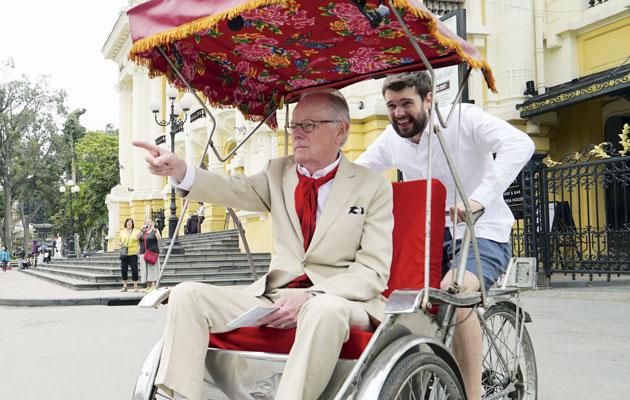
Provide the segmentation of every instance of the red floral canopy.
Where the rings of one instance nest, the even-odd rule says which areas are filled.
[[[237,107],[248,119],[259,120],[306,90],[321,87],[341,88],[354,82],[395,72],[425,69],[400,25],[391,12],[375,28],[354,1],[311,0],[307,1],[285,0],[150,0],[128,10],[133,46],[129,54],[132,60],[147,67],[151,76],[165,75],[176,87],[184,86],[156,48],[160,47],[195,89],[203,93],[214,107]],[[491,70],[475,48],[451,32],[416,0],[394,0],[393,2],[434,68],[464,63],[482,70],[491,90],[495,90]],[[376,4],[367,3],[367,14],[373,17]]]

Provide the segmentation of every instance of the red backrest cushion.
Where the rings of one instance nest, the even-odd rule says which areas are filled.
[[[396,289],[418,289],[424,287],[424,264],[426,192],[427,187],[425,179],[405,182],[393,183],[394,220],[393,239],[393,256],[388,287],[382,294],[387,297]],[[443,244],[445,223],[446,188],[439,180],[433,179],[432,184],[432,194],[430,246],[430,287],[439,288],[442,271]]]

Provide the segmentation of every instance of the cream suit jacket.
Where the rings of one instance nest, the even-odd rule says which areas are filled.
[[[268,166],[260,173],[250,176],[239,175],[228,177],[199,169],[195,170],[195,179],[189,192],[180,192],[188,198],[249,211],[271,211],[273,222],[275,253],[272,257],[268,273],[244,290],[257,297],[273,289],[283,287],[297,277],[306,273],[314,285],[310,290],[330,293],[352,301],[360,301],[371,318],[383,320],[384,300],[380,293],[387,288],[392,253],[393,205],[391,184],[386,178],[358,165],[351,163],[342,155],[337,173],[332,185],[329,197],[318,222],[309,248],[305,251],[303,247],[303,237],[295,206],[294,194],[298,179],[295,162],[291,156],[270,160]]]

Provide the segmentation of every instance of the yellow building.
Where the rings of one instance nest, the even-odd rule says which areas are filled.
[[[619,123],[630,117],[628,97],[630,69],[622,64],[630,52],[630,10],[618,1],[598,2],[567,0],[454,0],[425,2],[428,7],[443,14],[456,9],[466,9],[466,39],[479,49],[493,68],[497,80],[498,94],[488,92],[479,73],[472,73],[468,90],[469,99],[488,111],[508,121],[528,133],[536,143],[537,151],[557,158],[586,144],[602,142],[617,133]],[[127,57],[130,46],[129,26],[124,7],[102,50],[104,56],[118,64],[120,73],[116,87],[120,94],[120,147],[121,183],[112,190],[107,200],[110,213],[110,249],[115,234],[128,215],[139,221],[162,208],[169,217],[170,189],[164,179],[151,176],[146,169],[142,152],[131,147],[130,142],[137,139],[154,141],[164,134],[166,146],[170,146],[169,128],[158,127],[149,108],[150,100],[157,99],[160,106],[159,119],[167,118],[167,83],[161,79],[149,79],[145,69],[131,64]],[[353,161],[388,124],[387,113],[382,100],[379,81],[366,81],[342,90],[350,104],[352,124],[350,138],[342,151]],[[284,131],[273,132],[264,125],[227,163],[220,163],[212,153],[205,162],[210,170],[227,174],[239,173],[252,174],[263,168],[267,159],[285,154]],[[191,109],[181,132],[177,133],[174,146],[177,153],[196,164],[212,130],[212,123],[198,105]],[[224,155],[230,152],[254,126],[232,110],[214,110],[217,123],[213,138],[215,145]],[[270,215],[237,211],[253,251],[272,251]],[[226,211],[221,207],[206,205],[203,232],[225,229]],[[177,216],[182,212],[182,201],[177,200]],[[196,212],[198,205],[192,204],[187,214]],[[279,113],[279,126],[283,125],[284,113]],[[388,175],[394,180],[396,174],[391,170]],[[129,0],[128,8],[139,2]]]

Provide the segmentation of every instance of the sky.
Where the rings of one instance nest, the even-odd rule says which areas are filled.
[[[48,75],[51,87],[55,89],[64,89],[68,95],[67,101],[68,109],[86,108],[87,112],[81,118],[81,123],[89,130],[104,130],[107,123],[111,123],[118,128],[118,94],[115,89],[117,78],[117,67],[114,62],[103,57],[101,50],[116,21],[121,8],[127,4],[127,0],[59,0],[55,1],[39,0],[28,1],[10,0],[0,3],[0,15],[2,19],[0,26],[0,62],[13,57],[17,73],[24,73],[33,79],[40,75]]]

